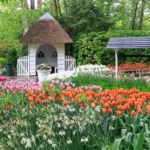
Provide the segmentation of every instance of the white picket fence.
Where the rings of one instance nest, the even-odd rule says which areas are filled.
[[[20,58],[17,60],[17,76],[20,77],[28,77],[30,76],[29,65],[29,56],[24,56]],[[65,56],[65,61],[64,59],[65,63],[65,71],[71,70],[70,71],[75,69],[76,67],[76,59],[74,57],[70,56]]]
[[[76,67],[76,59],[74,57],[70,56],[65,56],[65,71],[72,70],[74,70]]]
[[[30,73],[29,75],[29,56],[24,56],[20,58],[17,60],[17,76],[20,77],[29,77]]]

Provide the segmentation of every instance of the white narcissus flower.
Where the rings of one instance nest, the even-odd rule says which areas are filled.
[[[34,144],[35,140],[35,136],[32,135],[31,138],[31,140]]]
[[[26,142],[25,148],[31,148],[32,146],[30,139],[27,139]]]
[[[59,135],[63,136],[67,133],[65,131],[61,130],[60,132],[59,130]]]
[[[8,139],[11,139],[11,137],[12,136],[8,135]]]
[[[23,137],[21,141],[21,144],[26,144],[26,138]]]
[[[112,118],[112,120],[116,120],[117,118],[117,117],[113,115]]]
[[[65,142],[68,144],[72,144],[72,140],[70,138]]]
[[[52,144],[52,147],[55,148],[56,148],[57,145],[56,144]]]
[[[60,128],[61,126],[61,124],[59,123],[57,123],[57,127]]]
[[[50,139],[47,140],[48,144],[52,145],[53,143],[54,142]]]
[[[86,143],[90,140],[89,139],[87,136],[86,138],[84,137],[81,138],[81,143]]]
[[[71,112],[75,112],[77,110],[75,108],[69,105],[70,106],[67,106],[69,111]]]
[[[73,135],[75,135],[77,131],[75,129],[73,132]]]
[[[43,135],[43,139],[46,140],[47,138],[47,136],[45,135]]]
[[[112,130],[113,132],[114,128],[113,126],[109,126],[109,130]]]

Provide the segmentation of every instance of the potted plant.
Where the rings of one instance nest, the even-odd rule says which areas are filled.
[[[37,69],[38,77],[39,81],[42,83],[50,73],[51,69],[51,66],[47,64],[43,64],[45,63],[37,65]]]

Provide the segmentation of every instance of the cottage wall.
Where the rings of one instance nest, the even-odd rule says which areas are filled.
[[[65,45],[63,44],[55,44],[53,45],[57,51],[57,56],[58,54],[57,59],[57,66],[58,72],[64,71],[65,69]]]
[[[52,46],[48,44],[46,44],[41,46],[40,46],[37,51],[36,54],[37,59],[36,60],[36,65],[43,63],[45,63],[55,67],[57,67],[57,53],[56,49]]]
[[[36,75],[36,64],[37,66],[36,61],[36,53],[38,49],[41,45],[44,45],[42,44],[29,44],[28,47],[29,62],[29,66],[30,76]],[[56,49],[57,53],[57,66],[58,72],[64,71],[65,69],[65,45],[63,44],[52,44],[52,46]]]
[[[30,76],[36,75],[36,52],[38,48],[40,45],[41,44],[29,44],[28,47],[29,62],[29,68]]]

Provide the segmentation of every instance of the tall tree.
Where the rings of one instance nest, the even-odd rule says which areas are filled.
[[[60,3],[60,0],[57,0],[57,4],[60,17],[62,15]]]
[[[42,8],[42,0],[37,0],[37,8],[40,9]]]
[[[140,15],[139,28],[140,29],[142,29],[143,25],[144,16],[144,12],[146,4],[146,0],[142,0],[141,10]]]
[[[66,18],[68,15],[67,7],[67,3],[66,0],[63,0],[64,10]]]
[[[53,0],[54,7],[55,13],[58,17],[58,5],[57,0]]]
[[[29,4],[28,4],[27,0],[23,0],[22,2],[24,7],[27,8],[29,8]]]
[[[110,16],[110,14],[111,8],[113,4],[113,0],[109,0],[107,4],[106,11],[106,15],[109,16]]]
[[[81,32],[85,33],[90,32],[103,31],[108,29],[112,24],[109,19],[109,18],[106,17],[97,6],[95,0],[68,0],[67,3],[67,19],[66,26],[69,32],[74,36],[75,36],[81,33]]]
[[[137,12],[139,1],[140,0],[132,0],[131,3],[132,4],[131,11],[131,28],[133,31],[136,27],[136,20]]]
[[[35,9],[35,0],[30,0],[30,5],[31,7],[29,8],[34,9]]]
[[[27,10],[28,11],[30,6],[29,5],[27,1],[28,0],[22,0],[22,6],[21,4],[22,8],[22,14],[24,26],[24,35],[28,30],[28,22],[29,18],[28,14]]]

